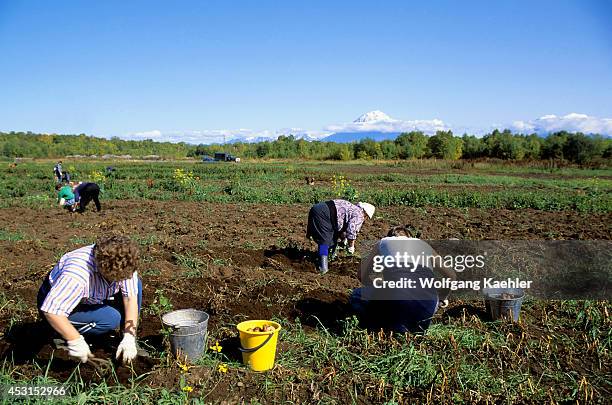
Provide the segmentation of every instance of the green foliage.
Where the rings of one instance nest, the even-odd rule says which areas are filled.
[[[5,241],[14,242],[18,241],[23,240],[25,239],[25,235],[21,232],[17,231],[18,232],[12,232],[4,229],[0,229],[0,241]]]
[[[580,164],[588,163],[595,157],[598,152],[595,141],[591,138],[584,135],[584,134],[579,133],[568,137],[567,141],[563,146],[563,155],[567,157],[570,160]]]
[[[403,133],[398,136],[395,141],[399,151],[399,157],[403,159],[418,158],[422,158],[429,152],[428,145],[428,137],[418,130],[410,133]]]
[[[178,168],[174,170],[173,178],[175,183],[179,186],[180,190],[190,195],[198,194],[202,194],[202,189],[199,183],[200,178],[194,175],[192,171],[186,171],[182,168]],[[174,192],[177,188],[172,187]]]
[[[454,137],[451,131],[437,131],[435,135],[429,138],[428,142],[428,146],[431,152],[432,157],[450,160],[456,160],[461,157],[463,144],[461,138]]]
[[[357,190],[352,186],[345,176],[333,174],[332,179],[331,178],[334,195],[337,199],[338,198],[344,199],[350,201],[355,201],[359,198],[359,194]]]
[[[182,200],[225,203],[236,202],[275,204],[313,204],[327,199],[340,197],[354,201],[358,198],[381,206],[400,205],[423,207],[430,206],[466,208],[472,207],[521,209],[528,208],[551,211],[572,210],[587,212],[612,212],[612,183],[610,170],[557,169],[555,176],[550,176],[550,170],[543,164],[542,169],[489,163],[477,163],[467,166],[456,162],[458,173],[449,161],[410,160],[396,164],[377,164],[376,174],[367,174],[367,168],[372,162],[361,162],[357,171],[355,163],[322,164],[314,162],[289,165],[285,163],[252,163],[230,164],[113,162],[116,172],[115,178],[108,178],[102,194],[102,200],[144,199],[165,201]],[[54,206],[55,194],[49,175],[53,162],[19,164],[17,171],[0,168],[0,207],[26,207],[38,209],[48,209]],[[329,179],[344,172],[344,186],[317,181],[314,186],[305,186],[302,179],[305,172],[319,179]],[[76,161],[72,163],[81,174],[102,170],[109,162]],[[472,174],[463,174],[464,165]],[[538,176],[523,176],[524,173],[534,173]]]
[[[464,134],[462,138],[463,144],[463,155],[462,157],[470,159],[486,156],[487,150],[487,146],[482,138],[478,138],[472,135]]]
[[[149,308],[149,312],[153,315],[160,317],[169,312],[172,311],[173,306],[169,298],[164,295],[164,291],[161,289],[157,289],[155,292],[155,298],[153,302]]]
[[[495,129],[492,134],[486,135],[483,139],[489,152],[489,156],[502,159],[515,160],[520,160],[524,158],[526,152],[524,146],[524,138],[514,136],[509,130],[504,130],[502,133]]]
[[[563,159],[564,155],[563,151],[565,143],[567,142],[569,134],[564,131],[555,133],[548,136],[544,142],[543,147],[542,154],[542,158],[549,159]]]
[[[333,154],[331,155],[333,160],[337,160],[346,161],[353,159],[353,151],[351,145],[345,144],[343,144],[335,150]]]
[[[133,141],[121,140],[117,138],[107,139],[88,136],[84,134],[76,135],[36,134],[29,132],[0,133],[0,155],[11,157],[33,157],[37,158],[50,157],[64,157],[68,155],[94,155],[101,156],[106,154],[139,156],[156,155],[167,157],[184,157],[195,147],[190,147],[183,143],[174,144],[169,142],[155,142],[151,140]]]
[[[207,269],[207,264],[201,259],[189,253],[184,254],[174,253],[173,255],[178,265],[186,269],[183,274],[186,278],[192,278],[201,277],[203,274],[203,269]]]
[[[394,141],[386,140],[378,142],[368,138],[355,143],[340,143],[320,141],[309,142],[284,135],[271,142],[247,143],[238,142],[226,145],[190,145],[182,143],[155,142],[151,140],[126,141],[115,138],[110,139],[97,138],[84,135],[48,135],[18,132],[0,133],[0,156],[8,157],[61,158],[71,155],[88,156],[94,155],[98,157],[107,154],[141,157],[149,155],[155,155],[165,158],[199,157],[203,155],[211,155],[222,150],[242,158],[272,159],[299,159],[348,161],[354,159],[366,160],[419,159],[426,157],[454,160],[461,158],[491,157],[510,160],[563,159],[580,164],[585,164],[598,159],[610,159],[612,155],[612,139],[597,135],[589,136],[564,132],[553,133],[544,139],[534,134],[527,135],[513,134],[509,131],[495,130],[481,138],[466,134],[457,138],[449,131],[440,131],[430,137],[419,131],[400,134]],[[104,183],[105,173],[102,167],[98,173],[89,172],[90,181]],[[88,172],[68,166],[66,170],[82,181]],[[121,174],[113,173],[112,178],[120,178]],[[11,167],[14,172],[20,169]]]

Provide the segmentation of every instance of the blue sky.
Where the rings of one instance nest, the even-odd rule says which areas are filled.
[[[305,133],[319,134],[339,129],[366,111],[383,110],[401,127],[430,125],[434,118],[450,129],[481,131],[496,126],[530,129],[572,127],[577,119],[589,128],[612,132],[612,95],[612,2],[602,1],[358,1],[258,2],[194,1],[0,1],[0,130],[30,130],[35,132],[84,133],[102,136],[139,137],[195,141],[224,133],[230,136],[271,135],[285,128],[303,129]]]

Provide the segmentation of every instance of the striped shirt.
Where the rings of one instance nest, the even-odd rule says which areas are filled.
[[[51,288],[40,309],[44,312],[58,315],[69,316],[78,304],[100,304],[120,291],[124,297],[138,296],[138,276],[136,271],[130,279],[108,283],[97,270],[94,258],[94,245],[89,245],[67,253],[62,256],[49,275],[49,280]]]
[[[347,239],[354,240],[357,238],[357,234],[360,230],[365,220],[364,216],[364,212],[362,208],[345,200],[335,199],[333,201],[336,207],[337,214],[338,228],[341,231],[346,232]]]

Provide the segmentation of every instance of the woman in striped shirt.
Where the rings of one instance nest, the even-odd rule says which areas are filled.
[[[85,363],[92,355],[84,336],[102,335],[123,325],[123,338],[117,350],[116,357],[121,357],[124,362],[131,362],[137,356],[136,331],[142,296],[142,285],[137,273],[139,254],[137,246],[128,238],[124,236],[101,237],[94,245],[86,246],[63,255],[40,287],[37,299],[40,312],[51,326],[66,341],[71,356]]]

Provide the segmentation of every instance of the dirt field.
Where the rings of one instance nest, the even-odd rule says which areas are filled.
[[[31,323],[35,318],[35,296],[41,281],[61,254],[92,241],[99,234],[114,232],[129,234],[140,243],[143,255],[144,311],[139,335],[150,345],[161,349],[160,322],[157,316],[146,310],[156,298],[156,290],[162,290],[176,309],[192,307],[205,310],[211,315],[209,330],[229,348],[236,345],[232,325],[246,319],[269,319],[274,317],[300,321],[307,327],[314,327],[319,322],[332,328],[349,313],[347,302],[349,290],[360,285],[355,274],[360,259],[344,257],[332,263],[330,274],[323,277],[316,274],[310,252],[316,247],[304,238],[308,206],[194,203],[190,202],[106,201],[102,213],[68,214],[55,209],[39,210],[17,208],[0,210],[0,219],[5,229],[20,238],[0,241],[1,292],[25,304],[30,315],[0,340],[3,358],[13,357],[24,365],[23,374],[38,373],[27,361],[36,357],[44,362],[54,353],[55,358],[49,371],[52,376],[66,380],[75,366],[47,344],[38,343]],[[610,239],[612,235],[612,214],[581,214],[573,212],[559,212],[462,209],[416,209],[388,207],[379,210],[374,221],[366,223],[360,236],[358,250],[365,251],[367,244],[383,235],[390,226],[405,223],[417,227],[426,238],[517,239]],[[168,368],[155,368],[144,380],[156,386],[171,386],[177,379]],[[134,371],[139,374],[150,371],[160,360],[144,359],[136,363]],[[86,365],[80,370],[84,379],[97,380],[96,370]],[[132,372],[123,366],[117,371],[120,382],[127,382]],[[224,398],[230,393],[216,388],[212,397]],[[3,314],[0,328],[7,329],[9,314]],[[462,303],[453,303],[448,313]]]

